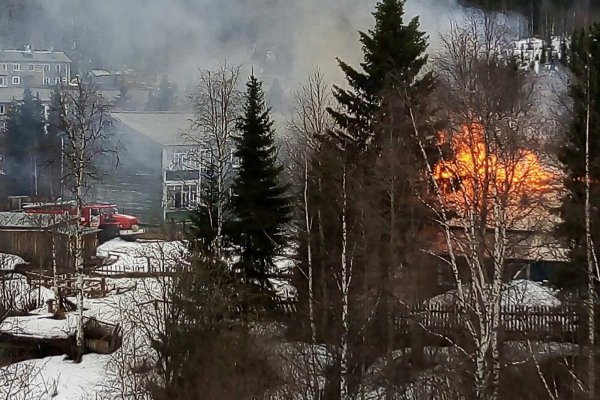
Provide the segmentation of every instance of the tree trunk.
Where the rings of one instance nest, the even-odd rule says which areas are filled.
[[[585,219],[586,252],[587,264],[587,341],[588,347],[587,352],[588,374],[587,378],[588,384],[588,393],[590,399],[595,399],[595,362],[594,358],[595,336],[595,310],[594,303],[595,292],[594,288],[595,284],[595,272],[593,243],[591,233],[591,210],[590,197],[591,193],[590,176],[590,93],[590,49],[586,48],[587,65],[586,86],[587,97],[586,102],[585,160],[585,203],[584,207]]]
[[[76,337],[77,353],[77,362],[80,362],[85,348],[85,343],[83,327],[84,289],[84,280],[83,237],[82,233],[83,227],[82,221],[83,207],[83,197],[84,171],[85,163],[84,159],[85,153],[84,149],[85,137],[85,132],[83,126],[81,129],[78,146],[78,151],[76,163],[76,199],[77,217],[75,233],[75,263],[76,273],[77,319],[77,333]]]
[[[304,159],[304,189],[303,193],[305,221],[305,226],[307,237],[307,256],[308,278],[309,304],[309,320],[311,332],[311,343],[316,344],[316,327],[314,313],[314,307],[313,268],[312,257],[311,234],[311,226],[309,210],[308,186],[308,157],[305,152]]]
[[[340,370],[340,395],[341,399],[345,400],[349,399],[349,366],[350,362],[349,345],[349,291],[351,276],[351,272],[348,265],[347,252],[348,239],[347,234],[347,208],[346,175],[346,168],[344,165],[342,175],[342,198],[341,221],[342,234],[341,253],[341,316],[342,328],[340,344],[341,351]]]

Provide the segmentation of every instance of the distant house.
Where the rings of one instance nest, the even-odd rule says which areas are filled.
[[[25,87],[31,88],[34,95],[39,94],[40,98],[45,106],[49,103],[53,87],[58,84],[69,84],[71,77],[71,59],[63,52],[48,50],[34,50],[28,46],[23,50],[0,50],[0,120],[4,119],[13,100],[22,100]]]
[[[66,84],[70,82],[71,76],[71,60],[64,52],[49,50],[34,50],[28,46],[23,50],[0,50],[0,90],[3,88],[22,88],[26,87],[35,88],[46,88],[51,87],[57,84]]]
[[[159,224],[166,220],[185,218],[187,211],[196,205],[201,179],[200,169],[192,160],[197,148],[186,143],[181,133],[191,126],[191,114],[164,112],[112,112],[114,130],[122,142],[120,157],[120,165],[115,175],[101,185],[98,191],[98,199],[115,202],[129,213],[142,217],[142,222]]]
[[[118,89],[120,81],[114,73],[110,71],[101,69],[93,69],[88,72],[87,77],[87,81],[91,84],[97,87],[104,89]]]

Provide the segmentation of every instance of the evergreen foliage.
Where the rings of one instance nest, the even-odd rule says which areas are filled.
[[[277,252],[286,242],[285,228],[291,217],[290,199],[286,194],[287,186],[280,183],[280,175],[283,169],[278,163],[274,137],[273,122],[270,117],[270,110],[266,108],[261,84],[253,74],[248,82],[243,116],[238,123],[239,135],[235,139],[236,149],[234,154],[239,161],[239,168],[233,184],[234,196],[232,202],[235,219],[232,225],[232,237],[240,249],[241,257],[239,265],[247,281],[258,281],[262,287],[269,287],[267,276],[274,266],[273,259]]]
[[[42,185],[44,193],[53,198],[57,197],[61,195],[61,154],[62,150],[61,145],[61,128],[63,125],[61,111],[61,90],[59,86],[56,86],[52,93],[47,115],[46,128],[46,134],[43,141],[42,153],[42,157],[43,180]]]
[[[33,196],[38,194],[39,168],[42,164],[43,160],[40,153],[44,140],[44,126],[45,122],[43,106],[38,96],[34,97],[31,90],[27,88],[24,92],[23,100],[19,102],[14,101],[9,110],[6,125],[6,136],[5,141],[7,173],[10,179],[10,185],[9,194],[14,195],[20,195]]]
[[[189,268],[181,268],[174,278],[174,283],[169,292],[169,307],[166,316],[164,334],[152,343],[161,360],[159,373],[164,377],[164,384],[152,389],[154,399],[240,399],[261,398],[268,389],[276,387],[279,383],[275,372],[257,343],[256,337],[251,333],[251,323],[256,321],[256,316],[250,313],[239,313],[247,297],[247,289],[223,260],[217,259],[214,253],[205,244],[205,235],[202,228],[189,232]]]
[[[589,97],[590,117],[589,127],[590,175],[591,182],[592,236],[595,240],[595,250],[597,254],[600,250],[600,243],[597,239],[600,235],[600,228],[597,210],[600,204],[600,45],[600,24],[595,24],[588,30],[581,30],[572,37],[570,67],[575,77],[569,91],[573,104],[573,117],[565,138],[566,144],[560,148],[559,158],[565,170],[564,184],[567,191],[560,212],[563,222],[558,229],[571,245],[572,266],[564,269],[557,275],[555,283],[563,287],[578,287],[586,282],[586,248],[584,216],[585,188],[585,156],[586,118],[588,102],[587,73],[587,60],[586,51],[590,53],[589,63],[590,73]]]
[[[422,157],[415,151],[413,127],[409,107],[414,113],[418,126],[422,128],[421,116],[430,115],[423,111],[434,84],[432,75],[421,71],[426,63],[427,36],[419,28],[419,18],[404,22],[404,0],[380,0],[373,14],[375,20],[374,29],[359,34],[364,54],[359,69],[337,60],[346,77],[349,89],[334,86],[334,96],[339,106],[327,109],[337,126],[321,140],[310,166],[309,210],[312,227],[300,237],[298,249],[301,262],[295,282],[304,282],[307,276],[306,241],[311,240],[312,254],[313,298],[308,297],[306,284],[299,283],[299,309],[307,313],[307,303],[313,301],[317,341],[333,342],[342,347],[342,335],[348,336],[348,358],[337,366],[336,374],[343,375],[343,363],[349,369],[346,373],[350,392],[356,395],[365,370],[375,358],[384,356],[393,345],[389,333],[394,329],[391,325],[398,306],[393,288],[401,287],[412,290],[406,283],[414,272],[425,268],[426,261],[419,252],[420,244],[428,238],[423,232],[426,221],[424,207],[415,194],[415,181],[421,181]],[[352,275],[346,295],[340,293],[343,273]],[[344,322],[343,303],[348,303],[348,318]],[[342,211],[346,222],[346,233],[342,224]],[[344,254],[342,243],[344,239],[347,246]]]
[[[205,167],[202,179],[199,196],[199,200],[197,208],[191,213],[190,217],[192,224],[190,230],[190,235],[196,242],[195,246],[203,251],[211,254],[215,253],[215,241],[217,237],[218,229],[218,201],[223,200],[226,206],[224,212],[224,234],[227,238],[227,230],[230,224],[230,216],[227,198],[229,197],[224,193],[219,193],[217,177],[215,165],[211,163]]]
[[[340,130],[337,133],[340,138],[350,142],[363,149],[372,141],[376,115],[380,109],[383,90],[406,92],[410,94],[420,87],[431,85],[432,79],[430,74],[418,79],[416,78],[427,61],[425,53],[427,46],[427,38],[424,32],[420,31],[418,17],[413,18],[408,24],[404,24],[404,0],[383,0],[377,4],[373,14],[376,22],[374,29],[367,32],[360,32],[360,40],[363,46],[364,60],[361,64],[362,72],[338,59],[339,65],[346,77],[350,91],[334,85],[334,95],[342,110],[329,110]]]
[[[174,85],[169,82],[166,74],[161,80],[159,87],[156,93],[150,92],[147,107],[151,111],[170,111],[174,109],[175,105],[175,95],[176,89]]]

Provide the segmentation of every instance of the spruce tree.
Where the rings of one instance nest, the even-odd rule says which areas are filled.
[[[40,156],[40,150],[44,137],[44,126],[45,122],[43,107],[39,97],[34,97],[31,90],[27,88],[24,92],[23,100],[19,102],[14,102],[10,108],[7,121],[6,142],[6,155],[7,173],[10,179],[10,194],[17,195],[34,196],[38,194],[39,170],[43,160]]]
[[[266,108],[261,84],[253,74],[248,81],[243,115],[238,122],[239,135],[235,139],[236,148],[235,155],[239,161],[239,168],[233,184],[233,212],[235,220],[232,224],[232,236],[239,247],[240,253],[239,267],[243,272],[246,281],[251,283],[258,282],[262,288],[270,286],[267,276],[274,266],[273,260],[276,253],[286,242],[285,227],[291,218],[291,207],[289,198],[286,193],[288,187],[280,182],[280,175],[283,169],[278,163],[274,137],[273,122],[270,117],[270,109]]]
[[[389,354],[394,345],[391,334],[398,303],[394,293],[395,277],[420,269],[424,263],[418,252],[423,240],[424,206],[416,199],[414,182],[422,181],[422,157],[415,151],[411,109],[421,129],[421,115],[427,115],[424,109],[433,85],[432,75],[421,71],[426,63],[427,37],[419,28],[419,19],[404,21],[404,0],[380,0],[373,11],[375,22],[373,29],[360,33],[364,60],[357,69],[338,59],[340,67],[346,76],[348,90],[335,85],[333,93],[340,108],[328,110],[337,126],[324,139],[313,164],[316,185],[310,190],[314,197],[310,206],[316,221],[311,240],[324,250],[321,256],[316,250],[313,265],[324,264],[331,271],[322,278],[332,281],[326,288],[327,293],[316,291],[314,300],[324,311],[314,319],[321,325],[316,330],[332,336],[325,339],[336,343],[343,351],[338,364],[341,396],[356,393],[363,379],[362,374],[373,359]],[[308,300],[306,293],[299,292],[300,306]]]
[[[192,222],[189,233],[195,242],[194,246],[198,249],[211,254],[217,253],[217,249],[215,248],[218,231],[218,211],[219,213],[218,201],[225,200],[224,214],[224,234],[227,235],[228,227],[230,223],[230,208],[227,199],[224,199],[226,193],[219,193],[218,187],[218,183],[215,165],[211,163],[205,169],[202,175],[202,183],[200,189],[198,207],[191,213],[190,218]]]
[[[61,91],[59,86],[56,86],[52,93],[48,110],[46,125],[46,132],[41,150],[42,164],[43,192],[53,198],[61,196],[61,182],[63,171],[61,171],[61,155],[62,151],[61,140],[62,114],[60,102],[61,102]]]
[[[334,95],[343,111],[329,110],[339,127],[338,136],[345,141],[349,141],[364,150],[373,139],[375,119],[380,109],[384,91],[401,91],[411,95],[417,90],[430,88],[433,79],[429,73],[417,80],[417,77],[426,63],[427,36],[419,28],[419,21],[416,16],[408,24],[404,24],[404,0],[382,0],[377,4],[373,14],[375,18],[375,28],[366,32],[360,32],[360,40],[363,47],[364,59],[361,64],[362,72],[338,59],[339,64],[351,89],[347,90],[334,85]]]
[[[231,399],[262,398],[267,390],[275,388],[278,383],[275,371],[251,332],[255,316],[249,313],[240,314],[248,288],[240,282],[224,260],[210,249],[203,223],[188,232],[188,251],[187,268],[180,268],[173,277],[173,286],[168,289],[168,300],[165,304],[165,328],[160,337],[151,342],[162,362],[158,372],[161,376],[161,385],[152,385],[150,389],[154,399]]]
[[[590,116],[589,127],[590,131],[589,138],[591,194],[590,193],[591,210],[597,210],[600,205],[600,43],[600,24],[594,24],[589,31],[583,30],[572,36],[570,67],[575,78],[569,90],[573,106],[573,115],[569,128],[565,136],[565,143],[560,150],[559,157],[565,172],[564,184],[567,191],[560,212],[563,221],[559,227],[559,234],[570,242],[572,265],[559,271],[553,282],[564,288],[577,288],[584,285],[586,277],[586,243],[584,227],[585,179],[585,155],[588,96],[587,91],[589,90],[589,100]],[[591,228],[596,254],[600,253],[600,227],[597,213],[592,212]],[[587,83],[587,49],[590,53],[589,62],[589,89]]]

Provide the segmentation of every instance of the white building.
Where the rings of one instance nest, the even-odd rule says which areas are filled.
[[[119,176],[104,191],[106,198],[101,199],[115,202],[133,214],[138,213],[145,220],[155,220],[156,210],[160,210],[160,221],[186,219],[189,211],[197,206],[205,168],[210,162],[210,151],[207,143],[191,141],[183,134],[189,131],[192,124],[192,114],[168,112],[112,112],[115,123],[116,132],[124,144],[120,154],[121,164],[117,173]],[[149,219],[146,213],[154,213]]]

